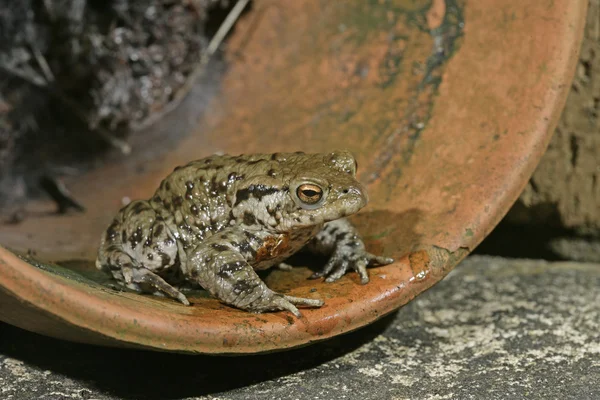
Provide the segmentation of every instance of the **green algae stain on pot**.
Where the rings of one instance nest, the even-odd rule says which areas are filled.
[[[93,262],[86,260],[77,260],[65,262],[64,264],[41,261],[30,255],[26,255],[15,252],[15,253],[20,259],[37,268],[48,273],[83,284],[94,286],[111,287],[111,280],[94,271]]]
[[[288,27],[284,30],[278,25],[261,41],[229,42],[230,54],[248,54],[241,59],[234,56],[231,60],[234,70],[224,82],[225,104],[235,110],[228,120],[208,120],[211,127],[216,126],[206,141],[232,138],[224,147],[239,148],[243,152],[294,149],[309,151],[337,148],[341,137],[350,144],[359,161],[360,180],[369,184],[385,174],[391,174],[397,179],[401,176],[402,168],[410,159],[422,131],[428,122],[445,63],[456,51],[458,40],[462,33],[464,1],[446,0],[439,24],[430,27],[427,16],[434,4],[439,7],[439,0],[368,1],[356,0],[346,2],[314,2],[298,3],[291,9],[264,5],[265,17],[279,22],[288,13],[311,13],[316,21],[307,25],[300,19],[286,21]],[[290,31],[300,32],[296,41],[274,51],[274,46],[285,40]],[[404,155],[401,163],[392,170],[390,160],[396,152]],[[232,137],[231,132],[240,132],[249,139],[240,147],[240,137]],[[242,86],[237,83],[243,77],[252,77]],[[286,94],[285,101],[280,98],[281,92]],[[251,54],[255,62],[247,61]],[[364,149],[378,149],[376,153]],[[307,139],[298,142],[299,136]]]
[[[429,40],[427,44],[411,39],[411,46],[428,46],[429,50],[426,56],[413,58],[410,70],[400,69],[398,73],[390,75],[387,82],[383,86],[394,84],[397,77],[407,80],[413,79],[408,89],[408,95],[404,100],[401,119],[390,125],[390,129],[383,133],[388,145],[383,147],[376,159],[375,165],[370,171],[363,173],[363,178],[370,184],[386,175],[390,187],[395,185],[403,175],[404,166],[409,163],[423,131],[427,126],[432,115],[445,64],[456,52],[459,47],[464,27],[464,2],[457,0],[447,0],[444,4],[444,15],[439,26],[433,27],[428,26],[426,16],[432,6],[433,2],[427,2],[427,7],[415,8],[410,12],[405,12],[405,26],[427,34]],[[390,163],[397,152],[403,156],[392,165]],[[392,58],[387,60],[389,64],[397,63],[402,60]],[[403,49],[404,55],[407,49]]]

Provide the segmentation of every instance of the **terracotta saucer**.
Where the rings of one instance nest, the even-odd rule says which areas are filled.
[[[197,92],[158,129],[180,131],[187,122],[194,130],[175,143],[154,142],[152,151],[135,150],[132,156],[67,182],[75,197],[87,207],[87,213],[61,216],[45,213],[55,206],[43,201],[27,205],[31,216],[19,225],[1,225],[0,229],[0,320],[46,335],[83,342],[195,353],[256,353],[300,346],[359,328],[402,306],[441,279],[493,229],[519,195],[545,149],[564,104],[576,64],[587,4],[586,0],[483,0],[467,2],[459,0],[334,1],[300,0],[289,2],[262,0],[243,17],[229,41],[226,53],[226,69],[219,81],[218,93],[208,100]],[[346,147],[357,155],[361,179],[368,187],[371,202],[355,219],[371,251],[396,257],[394,265],[370,270],[372,282],[362,287],[353,273],[333,285],[306,279],[311,270],[301,266],[292,272],[274,271],[265,278],[272,288],[300,296],[313,296],[327,301],[322,309],[304,310],[300,320],[286,313],[250,314],[225,306],[201,293],[189,294],[194,306],[188,308],[171,301],[114,290],[109,282],[90,268],[101,234],[125,198],[147,198],[173,166],[217,152],[326,151]],[[25,261],[6,248],[23,255],[31,249],[35,260]]]

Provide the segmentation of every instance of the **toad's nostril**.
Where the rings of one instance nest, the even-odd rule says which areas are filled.
[[[361,190],[359,188],[355,187],[350,187],[343,192],[347,193],[351,193],[355,195],[361,195]]]

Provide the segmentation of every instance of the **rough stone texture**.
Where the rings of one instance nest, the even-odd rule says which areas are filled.
[[[564,259],[579,261],[600,263],[600,241],[589,240],[573,237],[561,237],[553,239],[549,243],[549,248]]]
[[[24,399],[286,399],[550,399],[600,399],[600,264],[552,263],[473,256],[460,265],[449,277],[396,313],[364,329],[323,343],[284,353],[238,358],[176,355],[93,347],[63,342],[30,334],[6,325],[0,325],[0,398],[9,400]]]
[[[585,37],[582,47],[578,69],[561,119],[546,153],[529,183],[518,201],[507,216],[508,221],[520,224],[539,224],[572,229],[582,233],[600,234],[600,165],[599,161],[600,143],[600,0],[590,0]]]

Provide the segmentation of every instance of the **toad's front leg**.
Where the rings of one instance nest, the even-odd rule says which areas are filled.
[[[231,228],[209,238],[188,254],[187,267],[185,272],[189,280],[195,281],[217,298],[225,303],[248,311],[260,313],[262,312],[286,310],[291,312],[298,317],[302,316],[295,305],[318,307],[324,305],[321,300],[301,298],[279,294],[269,289],[256,273],[248,262],[261,244],[260,240],[256,238],[249,239],[242,231]]]
[[[349,270],[355,270],[360,276],[361,284],[365,284],[369,282],[367,270],[367,266],[380,266],[387,265],[393,262],[393,258],[374,255],[366,251],[364,243],[353,226],[345,219],[339,219],[327,223],[324,227],[308,245],[307,249],[312,252],[330,256],[329,261],[322,270],[312,275],[310,279],[314,279],[325,276],[327,282],[333,282],[338,280]]]

